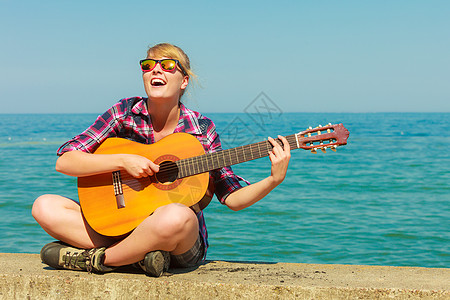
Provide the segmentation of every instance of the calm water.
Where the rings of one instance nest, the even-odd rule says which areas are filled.
[[[205,114],[215,121],[225,148],[256,142],[270,136],[293,134],[313,125],[342,122],[350,131],[349,144],[334,152],[313,154],[303,150],[294,150],[286,180],[264,200],[241,212],[233,212],[215,201],[205,210],[211,245],[207,259],[317,263],[387,265],[433,267],[450,267],[450,157],[450,113],[415,113],[339,114],[285,113],[280,116],[236,114]],[[0,115],[0,252],[38,253],[42,245],[53,240],[36,223],[30,213],[33,200],[43,193],[55,193],[77,198],[76,179],[54,172],[55,152],[58,146],[88,126],[97,115],[79,115]],[[268,157],[233,167],[235,172],[252,182],[258,181],[270,173]],[[19,126],[25,119],[26,129]]]

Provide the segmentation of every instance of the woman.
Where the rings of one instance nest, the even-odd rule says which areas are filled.
[[[151,176],[159,171],[159,166],[145,157],[129,154],[92,154],[103,141],[110,137],[124,137],[142,143],[149,144],[154,143],[175,132],[187,132],[198,138],[207,153],[220,150],[220,141],[212,121],[198,113],[187,109],[180,101],[193,75],[187,55],[179,48],[173,45],[164,43],[153,46],[147,51],[147,59],[141,61],[143,80],[147,98],[138,97],[123,99],[98,118],[87,130],[66,143],[59,148],[56,170],[68,175],[79,177],[122,170],[137,178]],[[202,211],[195,212],[190,208],[181,204],[170,204],[158,208],[129,234],[118,237],[109,237],[98,234],[89,226],[83,217],[78,202],[58,195],[44,195],[35,200],[32,210],[33,216],[46,232],[60,241],[45,245],[41,251],[41,258],[43,262],[55,268],[59,268],[105,272],[112,271],[116,267],[138,262],[148,275],[157,277],[170,267],[190,267],[199,264],[205,256],[207,247],[207,234]],[[279,137],[283,143],[283,147],[270,138],[273,148],[269,155],[272,163],[270,176],[257,183],[243,187],[238,181],[243,180],[228,167],[210,172],[210,184],[207,195],[211,197],[214,190],[219,200],[233,210],[240,210],[257,202],[284,180],[290,156],[289,145],[284,137]]]

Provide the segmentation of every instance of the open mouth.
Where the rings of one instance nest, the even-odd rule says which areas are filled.
[[[166,85],[166,82],[164,80],[157,78],[151,80],[151,85],[154,86],[162,86]]]

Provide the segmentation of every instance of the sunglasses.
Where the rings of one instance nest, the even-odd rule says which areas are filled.
[[[170,72],[176,69],[177,65],[178,66],[183,74],[187,76],[187,73],[181,65],[179,61],[175,59],[163,59],[159,60],[151,59],[142,59],[144,60],[140,60],[140,65],[143,72],[148,72],[153,70],[156,66],[159,63],[161,67],[164,71]]]

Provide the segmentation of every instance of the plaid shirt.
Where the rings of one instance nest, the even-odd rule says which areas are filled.
[[[118,102],[102,115],[87,129],[82,133],[64,144],[58,149],[57,154],[60,155],[68,151],[79,150],[89,153],[93,153],[103,141],[110,137],[121,137],[145,144],[150,144],[155,143],[152,124],[149,113],[147,109],[147,99],[141,97],[125,98]],[[188,109],[181,103],[179,120],[174,132],[186,132],[196,137],[201,143],[206,153],[210,153],[221,150],[221,144],[213,122],[199,113]],[[250,184],[239,176],[235,175],[230,167],[225,167],[218,170],[211,171],[209,176],[212,176],[215,183],[215,193],[220,202],[223,204],[227,196],[233,191],[242,187],[240,180]],[[199,221],[200,233],[207,248],[207,232],[203,212],[200,211],[197,215]]]

